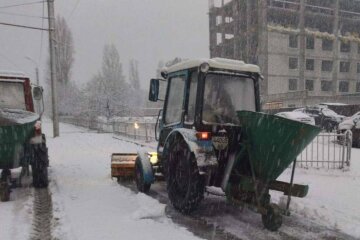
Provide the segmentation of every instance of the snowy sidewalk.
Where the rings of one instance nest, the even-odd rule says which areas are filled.
[[[52,182],[51,187],[53,204],[54,218],[59,218],[59,223],[52,235],[60,239],[177,239],[198,239],[193,234],[175,224],[165,216],[165,206],[152,198],[143,194],[136,194],[110,178],[110,156],[112,152],[136,152],[136,145],[112,139],[112,134],[100,134],[88,132],[79,133],[79,128],[68,125],[61,124],[61,138],[48,139]]]

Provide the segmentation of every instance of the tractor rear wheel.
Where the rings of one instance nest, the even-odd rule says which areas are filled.
[[[145,183],[143,172],[143,170],[139,159],[137,158],[135,162],[135,179],[137,188],[139,192],[148,193],[150,189],[151,185],[152,184]]]
[[[265,228],[271,231],[276,231],[281,227],[282,223],[282,215],[281,215],[279,207],[275,204],[269,204],[266,208],[266,214],[262,215],[262,221]]]
[[[184,139],[181,138],[174,141],[169,150],[167,170],[167,189],[169,198],[174,208],[185,214],[192,212],[199,204],[203,198],[205,186],[204,178],[199,173],[195,157],[188,147]]]

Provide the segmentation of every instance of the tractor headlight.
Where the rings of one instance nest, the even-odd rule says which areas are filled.
[[[207,73],[208,72],[210,67],[208,63],[205,62],[201,64],[200,67],[200,71],[204,73]]]
[[[149,155],[148,155],[150,159],[150,163],[153,165],[158,163],[158,159],[157,154],[156,152],[149,152]]]

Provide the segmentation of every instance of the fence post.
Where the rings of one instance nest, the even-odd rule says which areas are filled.
[[[149,142],[148,137],[148,126],[146,122],[145,123],[145,132],[146,142]]]

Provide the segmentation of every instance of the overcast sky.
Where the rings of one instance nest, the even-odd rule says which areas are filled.
[[[159,60],[168,60],[175,57],[188,58],[201,58],[209,56],[209,43],[208,0],[75,0],[55,0],[55,13],[65,17],[73,33],[75,49],[75,62],[73,70],[72,79],[80,85],[90,79],[101,67],[103,45],[113,43],[118,48],[125,75],[128,75],[128,61],[133,58],[139,60],[139,70],[143,88],[147,88],[148,80],[154,76]],[[42,82],[45,72],[45,64],[48,52],[48,36],[46,32],[15,28],[0,25],[0,70],[20,70],[34,78],[34,70],[35,64],[26,59],[27,55],[39,63]],[[12,15],[7,13],[42,17],[43,3],[7,8],[6,6],[11,5],[35,2],[39,0],[0,0],[0,22],[13,23],[41,27],[43,23],[41,18],[34,18]],[[47,16],[47,5],[45,4],[45,16]],[[43,27],[48,27],[46,19]]]

